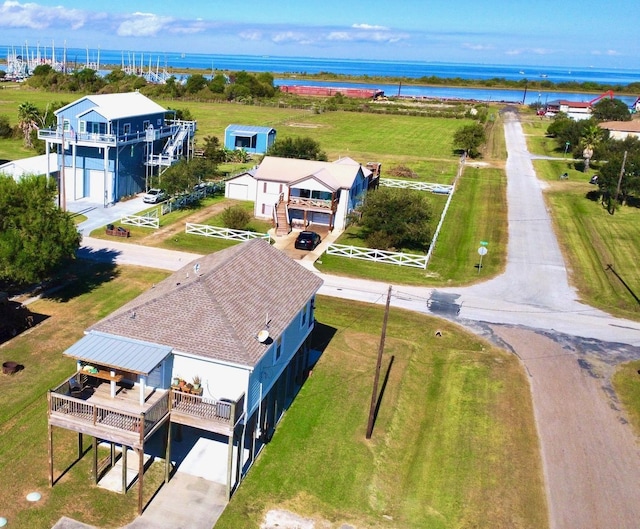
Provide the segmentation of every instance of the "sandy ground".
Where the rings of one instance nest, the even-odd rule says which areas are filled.
[[[572,338],[508,326],[492,325],[493,336],[519,356],[529,376],[543,463],[549,508],[551,529],[630,529],[640,527],[640,451],[637,438],[628,424],[611,388],[610,380],[615,364],[639,356],[636,348]]]

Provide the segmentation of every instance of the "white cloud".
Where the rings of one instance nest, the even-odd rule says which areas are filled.
[[[244,31],[239,34],[240,37],[245,40],[256,41],[257,41],[261,40],[263,36],[262,32],[255,30],[251,30],[253,31]]]
[[[171,24],[175,20],[170,17],[162,17],[149,13],[135,12],[128,19],[121,22],[117,29],[117,35],[125,37],[140,37],[155,36]]]
[[[304,33],[300,32],[290,31],[285,31],[274,34],[271,39],[274,43],[281,44],[289,43],[308,44],[312,43],[314,39],[310,39],[308,35]]]
[[[493,45],[479,44],[463,43],[462,46],[464,48],[476,51],[482,51],[493,50],[496,48]]]
[[[621,53],[616,50],[608,49],[610,50],[603,50],[605,51],[599,50],[594,50],[590,53],[593,55],[600,56],[621,56]]]
[[[354,24],[353,23],[352,28],[356,29],[371,30],[378,30],[387,31],[390,29],[387,27],[378,25],[360,24]]]
[[[88,19],[95,17],[101,18],[104,16],[98,14],[94,15],[75,9],[68,9],[61,6],[52,7],[48,7],[33,3],[26,3],[22,4],[14,0],[6,0],[0,7],[0,27],[4,27],[34,29],[42,29],[59,26],[70,27],[73,29],[78,29],[84,26]]]

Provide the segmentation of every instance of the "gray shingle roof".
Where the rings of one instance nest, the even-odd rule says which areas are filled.
[[[199,268],[196,274],[195,264],[189,264],[96,324],[90,329],[171,347],[177,351],[254,367],[267,349],[256,340],[256,334],[263,329],[267,316],[270,322],[270,335],[275,340],[321,286],[322,280],[296,263],[264,240],[256,239],[198,259]]]

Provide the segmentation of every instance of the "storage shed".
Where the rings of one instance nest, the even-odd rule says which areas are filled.
[[[276,130],[268,127],[232,124],[226,127],[225,132],[225,148],[231,150],[242,149],[249,153],[264,154],[274,143],[276,136]]]

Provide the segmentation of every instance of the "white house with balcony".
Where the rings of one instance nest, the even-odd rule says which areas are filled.
[[[139,92],[87,95],[55,111],[56,125],[50,129],[40,129],[37,136],[46,143],[46,154],[54,153],[58,156],[55,165],[47,164],[46,175],[58,175],[60,193],[66,202],[85,199],[89,202],[107,205],[146,190],[154,170],[158,173],[192,151],[192,141],[196,128],[196,122],[167,119],[176,112],[167,110]]]
[[[368,164],[364,166],[352,159],[347,157],[330,162],[266,156],[252,174],[245,173],[227,181],[227,196],[239,198],[238,188],[243,190],[242,198],[254,201],[254,215],[259,218],[272,219],[276,225],[278,234],[288,233],[292,227],[304,228],[313,224],[340,230],[345,228],[348,214],[360,203],[368,189],[378,185],[381,164]]]
[[[62,428],[105,441],[119,446],[124,458],[130,449],[138,456],[140,470],[149,443],[166,446],[166,477],[168,481],[176,434],[186,428],[211,440],[220,456],[205,464],[215,466],[230,496],[252,464],[261,448],[270,440],[277,424],[306,379],[310,365],[310,339],[314,326],[315,296],[323,281],[263,240],[255,239],[203,257],[181,269],[89,328],[84,337],[63,353],[77,361],[76,370],[48,394],[50,484],[56,483],[53,473],[53,428]],[[138,475],[140,510],[144,471]]]

